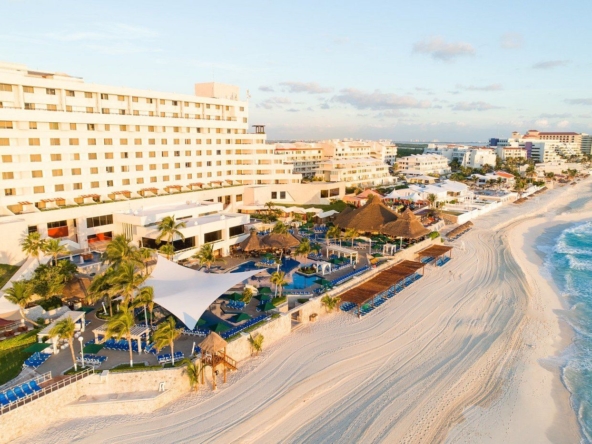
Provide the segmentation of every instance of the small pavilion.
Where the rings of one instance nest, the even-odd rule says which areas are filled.
[[[438,259],[448,253],[451,259],[451,254],[453,247],[449,246],[439,245],[433,245],[418,252],[417,255],[421,258],[430,257],[434,259],[434,265],[436,265]]]
[[[134,325],[131,331],[131,337],[132,341],[137,341],[138,345],[138,353],[141,354],[142,352],[142,341],[144,340],[148,346],[150,327],[142,325]],[[106,335],[107,327],[106,323],[92,330],[94,334],[96,344],[103,343],[107,339]]]
[[[85,317],[86,312],[82,311],[67,311],[54,320],[40,331],[37,333],[38,343],[42,343],[45,338],[50,336],[51,331],[57,323],[65,319],[70,318],[76,325],[76,329],[84,333],[86,324]],[[55,352],[57,338],[53,338],[52,343],[53,341],[54,350]]]
[[[229,357],[226,353],[227,342],[215,332],[211,332],[199,345],[201,352],[200,352],[202,384],[206,383],[205,382],[204,370],[206,366],[210,366],[212,370],[212,383],[213,390],[216,390],[216,383],[217,367],[221,365],[223,366],[223,382],[227,383],[227,370],[237,370],[237,365],[236,361]]]
[[[414,240],[422,238],[430,233],[429,229],[425,228],[417,216],[408,208],[399,216],[397,220],[387,223],[382,227],[381,232],[386,235],[391,237],[403,239]]]
[[[337,245],[328,245],[326,248],[326,256],[328,260],[333,253],[339,257],[349,257],[351,263],[358,263],[358,251]],[[354,260],[355,257],[355,262]]]

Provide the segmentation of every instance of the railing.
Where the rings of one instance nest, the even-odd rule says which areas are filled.
[[[0,408],[0,415],[4,414],[21,406],[27,404],[44,396],[80,380],[94,373],[94,368],[90,368],[88,369],[70,376],[68,378],[62,379],[46,387],[42,388],[42,390],[35,392],[24,398],[20,399]],[[42,375],[43,376],[48,375],[46,374]]]

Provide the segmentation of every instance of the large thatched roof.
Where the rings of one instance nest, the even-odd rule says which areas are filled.
[[[301,243],[297,238],[292,235],[288,233],[284,234],[276,233],[270,233],[262,238],[261,242],[264,247],[271,248],[283,248],[281,249],[292,248],[297,246]]]
[[[224,349],[227,345],[227,342],[215,332],[211,332],[199,345],[202,351],[213,354]]]
[[[382,226],[390,222],[397,220],[397,216],[395,212],[386,207],[377,197],[368,201],[366,205],[350,212],[343,217],[340,217],[336,224],[345,229],[352,228],[356,229],[361,232],[379,232]],[[342,216],[343,212],[339,215]]]
[[[257,234],[256,230],[252,230],[249,237],[240,243],[239,245],[242,250],[246,252],[252,251],[256,251],[261,250],[267,248],[261,244],[261,240]]]
[[[399,216],[399,217],[396,221],[385,224],[381,231],[384,234],[389,236],[410,239],[416,239],[425,236],[431,231],[426,229],[414,213],[408,208]]]
[[[334,224],[339,226],[341,227],[342,225],[341,220],[345,221],[347,215],[354,211],[354,208],[348,205],[336,216],[334,220]]]

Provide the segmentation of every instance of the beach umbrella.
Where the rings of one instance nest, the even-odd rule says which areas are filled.
[[[264,295],[260,295],[259,298],[262,302],[265,301],[270,301],[272,298],[273,297],[269,294],[262,294]]]
[[[271,294],[272,292],[272,291],[270,287],[262,287],[258,289],[258,294],[260,295]]]
[[[268,302],[259,307],[261,311],[267,312],[268,311],[272,310],[276,308],[272,303]]]
[[[229,299],[235,301],[241,301],[243,297],[241,293],[235,292],[228,296]]]
[[[251,319],[251,318],[252,317],[245,313],[241,313],[235,316],[234,315],[233,322],[235,323],[242,322]]]
[[[222,333],[230,329],[231,327],[224,323],[220,322],[210,326],[210,330],[217,333]]]
[[[196,326],[201,326],[206,325],[207,321],[201,318],[197,321]]]

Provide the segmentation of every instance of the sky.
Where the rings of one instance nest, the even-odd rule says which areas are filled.
[[[0,60],[24,64],[33,69],[62,72],[85,78],[85,82],[191,94],[195,83],[213,81],[238,85],[244,100],[249,93],[250,124],[265,124],[268,139],[383,138],[399,141],[485,141],[492,137],[509,137],[512,131],[572,131],[592,133],[592,60],[590,55],[592,2],[588,0],[500,0],[493,2],[474,0],[256,1],[100,1],[2,0]]]

